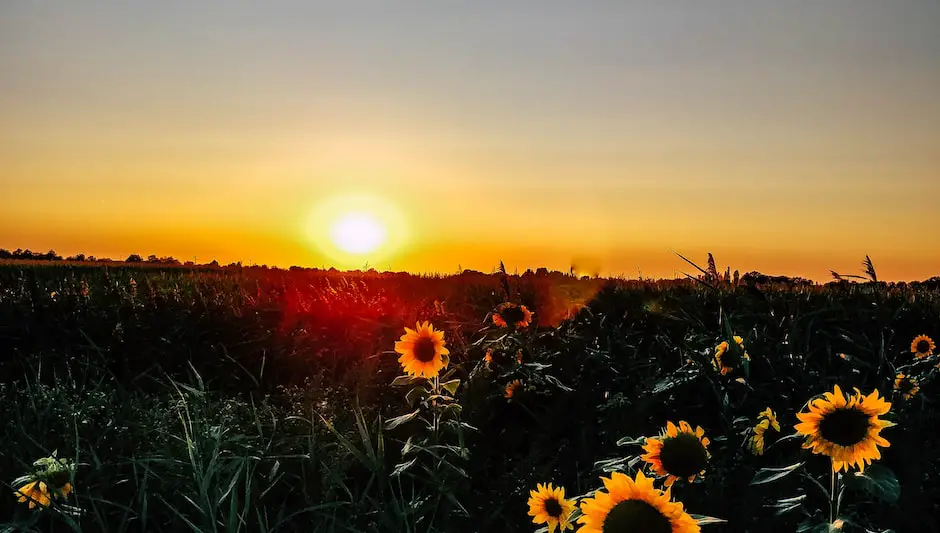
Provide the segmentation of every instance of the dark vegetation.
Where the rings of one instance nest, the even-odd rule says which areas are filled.
[[[207,269],[12,264],[0,268],[0,487],[28,470],[33,460],[55,450],[80,462],[70,503],[85,510],[83,516],[30,512],[11,497],[0,497],[0,521],[44,531],[359,531],[534,532],[526,510],[528,491],[541,481],[564,485],[573,496],[599,488],[595,462],[637,452],[615,444],[623,437],[655,436],[668,420],[702,426],[710,438],[712,461],[702,483],[678,483],[672,492],[691,513],[723,518],[729,523],[702,527],[709,531],[792,531],[827,505],[805,478],[795,475],[769,485],[749,486],[757,470],[807,460],[807,477],[825,460],[801,450],[797,441],[783,442],[757,458],[744,449],[745,431],[763,408],[773,407],[787,435],[805,401],[838,385],[868,392],[876,388],[889,398],[896,369],[911,364],[910,340],[920,333],[940,337],[940,289],[937,278],[923,283],[854,282],[844,279],[824,285],[751,273],[739,276],[706,269],[700,279],[663,282],[585,279],[549,272],[512,276],[472,273],[446,277],[251,268]],[[426,319],[444,332],[462,387],[456,394],[468,424],[466,476],[447,487],[459,503],[428,510],[419,496],[434,491],[405,477],[390,478],[409,428],[384,429],[382,422],[410,410],[399,392],[388,385],[401,371],[392,348],[404,328]],[[858,496],[848,504],[863,523],[899,531],[940,532],[940,442],[933,439],[940,417],[934,404],[938,388],[932,366],[924,371],[920,394],[909,402],[896,400],[888,417],[899,425],[882,433],[891,443],[881,463],[896,473],[901,498],[875,504]],[[707,362],[728,331],[743,337],[752,362],[744,375],[719,376]],[[488,313],[508,298],[535,310],[538,325],[505,338],[487,322]],[[479,368],[489,342],[518,345],[529,368],[499,361],[489,373]],[[522,371],[534,385],[506,400],[503,388]],[[805,493],[803,505],[777,517],[770,504]]]

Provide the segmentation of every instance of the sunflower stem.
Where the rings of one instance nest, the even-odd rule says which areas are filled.
[[[839,491],[837,491],[837,487],[840,481],[840,477],[833,463],[831,470],[830,495],[830,523],[834,523],[837,518],[839,509]]]

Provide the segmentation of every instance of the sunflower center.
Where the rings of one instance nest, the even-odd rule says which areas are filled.
[[[733,343],[725,350],[721,357],[722,366],[727,367],[731,367],[733,368],[738,366],[742,359],[743,351],[741,347],[735,343]]]
[[[921,340],[916,344],[916,348],[918,353],[926,353],[930,350],[930,346],[929,342],[925,340]]]
[[[688,433],[683,433],[675,437],[667,438],[663,441],[660,457],[663,468],[669,473],[678,477],[691,477],[701,472],[707,464],[707,451],[695,435]]]
[[[820,435],[825,439],[840,446],[852,446],[862,441],[867,434],[870,427],[869,416],[858,409],[840,408],[824,416],[819,424]]]
[[[436,347],[434,342],[431,338],[423,337],[414,342],[414,354],[416,359],[424,363],[432,361],[436,354]]]
[[[545,499],[544,505],[545,511],[550,517],[557,518],[561,516],[562,512],[562,508],[559,502],[555,498]]]
[[[525,314],[520,307],[516,306],[511,306],[499,312],[505,322],[508,324],[515,324],[521,322],[525,319]]]
[[[671,533],[672,526],[668,518],[663,515],[660,511],[645,501],[639,500],[625,500],[615,505],[608,513],[602,527],[602,533]]]
[[[898,391],[901,393],[904,394],[910,393],[913,388],[913,382],[909,379],[904,379],[900,382]]]

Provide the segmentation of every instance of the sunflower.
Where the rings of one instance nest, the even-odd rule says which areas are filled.
[[[694,431],[689,423],[680,420],[678,427],[671,422],[667,422],[667,426],[658,438],[647,438],[643,448],[647,453],[640,457],[649,464],[655,474],[660,477],[666,477],[665,486],[670,487],[678,478],[685,478],[690,482],[694,480],[696,476],[703,473],[710,456],[707,447],[710,443],[709,439],[704,437],[704,430],[700,427],[696,427]]]
[[[769,407],[758,415],[758,422],[753,429],[753,433],[748,442],[748,447],[753,454],[758,456],[763,455],[765,448],[778,439],[780,434],[781,429],[774,412]]]
[[[510,302],[506,302],[498,306],[492,317],[493,323],[499,327],[506,327],[511,324],[513,327],[522,328],[526,327],[530,325],[533,314],[525,305],[518,305]]]
[[[549,533],[553,533],[557,527],[562,531],[575,528],[569,519],[575,508],[575,501],[565,499],[565,489],[561,487],[554,487],[550,484],[538,484],[536,490],[530,491],[530,497],[528,501],[529,509],[528,515],[533,517],[533,524],[547,524]]]
[[[634,480],[622,473],[613,472],[610,478],[600,478],[608,492],[597,491],[594,496],[581,502],[580,507],[582,515],[577,521],[584,525],[579,529],[579,533],[641,532],[654,533],[700,533],[700,526],[684,509],[682,503],[670,501],[670,488],[663,491],[654,488],[652,478],[647,478],[639,471]]]
[[[398,360],[401,364],[405,372],[412,376],[431,378],[437,376],[441,369],[447,368],[449,361],[449,351],[445,346],[444,331],[435,331],[432,325],[428,322],[417,323],[415,329],[405,328],[406,333],[395,344],[395,351],[401,354]]]
[[[512,398],[517,388],[521,386],[522,384],[520,380],[516,379],[506,385],[505,392],[505,398],[509,399]]]
[[[909,400],[915,396],[919,390],[919,385],[917,380],[910,376],[906,375],[903,373],[898,373],[894,383],[894,392],[899,395],[905,400]]]
[[[41,481],[33,481],[14,491],[14,496],[18,497],[18,503],[30,502],[28,505],[30,509],[34,508],[38,505],[43,508],[48,507],[51,503],[51,495],[45,482]]]
[[[739,348],[732,349],[727,341],[721,342],[715,349],[716,353],[713,359],[713,363],[716,369],[723,375],[732,372],[741,360],[750,360],[749,356],[744,350],[744,346],[743,339],[739,336],[734,336],[733,339]]]
[[[809,401],[809,413],[798,413],[797,416],[801,422],[794,427],[798,433],[806,437],[803,448],[810,449],[815,453],[830,456],[834,471],[846,470],[854,464],[861,471],[875,459],[880,459],[881,455],[877,446],[887,447],[891,444],[880,435],[881,429],[895,425],[891,421],[878,419],[878,415],[884,415],[890,410],[891,404],[880,398],[877,390],[865,397],[857,388],[854,395],[846,397],[837,384],[832,392],[826,392],[823,397]]]
[[[933,355],[933,352],[936,347],[934,342],[928,335],[919,335],[912,340],[911,347],[911,352],[914,353],[915,357],[919,359],[925,358]]]
[[[484,358],[484,359],[485,366],[488,370],[493,361],[493,348],[487,348]]]

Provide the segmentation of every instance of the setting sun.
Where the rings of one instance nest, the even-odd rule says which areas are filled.
[[[388,200],[374,195],[350,192],[326,198],[313,208],[306,223],[308,237],[324,256],[340,268],[360,268],[366,263],[375,265],[391,261],[405,249],[407,238],[407,225],[401,211]]]
[[[336,220],[331,229],[330,233],[331,241],[340,249],[351,254],[363,254],[375,251],[386,240],[386,233],[380,222],[374,217],[368,214],[360,213],[349,213]]]

